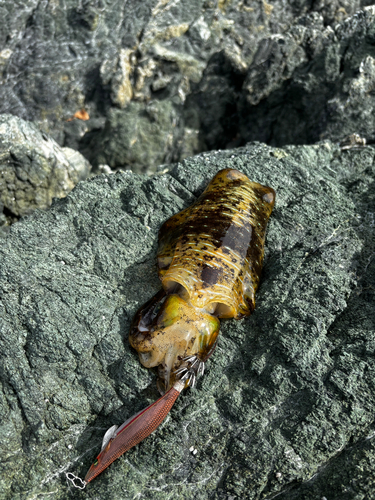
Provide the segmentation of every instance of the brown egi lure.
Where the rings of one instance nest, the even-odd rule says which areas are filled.
[[[156,429],[168,413],[183,388],[194,385],[197,375],[203,374],[205,361],[210,357],[216,346],[220,325],[219,318],[232,318],[239,319],[252,313],[255,307],[255,293],[258,288],[263,261],[266,226],[275,202],[275,190],[252,181],[238,170],[226,169],[218,172],[195,203],[172,217],[164,223],[159,232],[158,269],[163,288],[136,313],[129,337],[130,344],[138,351],[141,363],[146,367],[158,367],[158,387],[163,396],[144,410],[133,416],[120,427],[114,426],[109,429],[103,439],[102,450],[89,470],[81,488],[91,481],[123,453],[140,442]],[[77,478],[69,472],[71,481]]]

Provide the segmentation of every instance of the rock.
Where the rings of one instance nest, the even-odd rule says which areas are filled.
[[[156,101],[151,103],[146,107],[139,103],[133,102],[124,110],[116,109],[111,110],[103,131],[99,134],[95,133],[86,135],[85,145],[81,144],[81,152],[90,159],[94,167],[98,168],[99,164],[106,164],[112,168],[120,168],[125,166],[135,171],[142,171],[155,172],[158,166],[164,161],[170,162],[173,158],[173,147],[176,138],[174,136],[178,131],[177,125],[179,117],[172,104],[167,101]]]
[[[374,6],[370,6],[335,25],[327,25],[322,16],[310,15],[301,19],[285,33],[275,37],[267,37],[261,44],[244,81],[240,114],[239,134],[245,141],[260,140],[275,145],[292,144],[308,144],[327,138],[336,142],[346,136],[357,133],[371,143],[374,139],[373,112],[375,101],[369,89],[373,87],[375,78],[373,53],[368,49],[370,40],[374,40],[375,12]]]
[[[88,176],[92,165],[78,152],[68,148],[62,148],[52,139],[45,134],[40,132],[34,124],[11,115],[0,115],[0,203],[3,224],[7,225],[22,216],[30,214],[37,208],[45,209],[50,205],[54,197],[60,198],[66,196],[77,183]]]
[[[263,276],[253,316],[240,321],[223,321],[218,348],[207,364],[207,371],[194,389],[183,392],[163,425],[150,437],[112,464],[109,469],[87,486],[87,494],[96,498],[204,499],[263,498],[369,498],[373,492],[375,454],[373,412],[375,402],[373,357],[375,344],[374,291],[375,262],[374,257],[374,147],[343,149],[327,140],[316,145],[275,148],[255,143],[239,149],[202,154],[175,165],[171,171],[150,177],[122,171],[81,181],[64,199],[55,200],[48,211],[36,212],[14,225],[0,247],[0,357],[1,377],[0,408],[1,500],[37,497],[81,498],[81,493],[67,484],[63,473],[70,471],[83,477],[99,451],[103,433],[114,424],[119,424],[157,398],[155,373],[142,367],[126,340],[134,311],[160,288],[155,265],[158,229],[164,220],[191,203],[219,168],[238,168],[252,179],[272,186],[277,192],[276,206],[269,225]]]
[[[180,0],[176,3],[153,0],[132,3],[121,9],[116,2],[66,0],[63,5],[44,1],[28,0],[16,6],[12,0],[3,0],[1,10],[3,23],[0,29],[0,111],[34,121],[61,145],[80,150],[98,168],[97,154],[99,145],[109,145],[101,153],[100,163],[145,171],[154,171],[159,163],[173,162],[208,149],[231,148],[257,139],[275,145],[313,143],[324,138],[335,140],[354,133],[373,142],[374,76],[373,44],[374,38],[374,6],[366,7],[368,0],[331,0],[327,2],[250,2],[243,0]]]

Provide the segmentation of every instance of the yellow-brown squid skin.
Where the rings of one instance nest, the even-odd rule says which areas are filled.
[[[164,223],[159,232],[158,268],[163,290],[140,309],[134,319],[129,338],[130,344],[138,351],[141,363],[147,367],[159,367],[158,385],[161,392],[168,390],[181,375],[189,375],[187,385],[195,380],[198,367],[210,356],[215,346],[220,325],[218,318],[232,318],[239,319],[251,313],[255,307],[255,293],[258,288],[263,261],[266,226],[275,203],[275,190],[251,181],[241,172],[229,168],[218,172],[195,203],[172,217]]]
[[[228,169],[218,172],[194,204],[172,217],[164,223],[159,232],[158,269],[163,288],[138,311],[133,322],[129,338],[130,344],[138,351],[141,363],[147,367],[159,367],[158,387],[163,396],[120,426],[112,426],[103,437],[102,449],[83,481],[70,473],[66,475],[75,486],[83,488],[123,453],[141,441],[156,429],[168,413],[183,388],[194,384],[196,375],[203,373],[204,363],[214,350],[220,326],[219,318],[232,318],[239,319],[251,313],[255,306],[255,293],[258,287],[263,260],[266,227],[275,202],[275,193],[273,189],[251,181],[242,173],[236,170]]]

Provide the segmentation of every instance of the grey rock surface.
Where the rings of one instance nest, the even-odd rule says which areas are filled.
[[[339,140],[348,135],[356,133],[373,143],[375,138],[373,117],[374,101],[371,90],[375,81],[373,44],[375,33],[375,6],[372,5],[336,25],[326,25],[322,17],[315,15],[307,16],[280,36],[264,40],[248,72],[243,85],[244,93],[239,97],[255,107],[240,105],[240,137],[245,140],[261,140],[273,145],[294,144],[308,144],[327,138],[331,140]]]
[[[14,225],[0,247],[0,416],[0,499],[32,498],[203,499],[316,499],[342,500],[372,498],[375,467],[374,380],[375,319],[374,315],[375,239],[374,148],[368,147],[343,150],[328,140],[317,145],[276,148],[254,143],[243,148],[200,155],[175,165],[171,172],[150,177],[124,172],[99,176],[79,183],[65,199],[56,200],[48,211],[38,211]],[[129,324],[136,310],[160,288],[155,263],[158,230],[162,222],[191,203],[218,169],[232,167],[245,172],[251,179],[274,187],[277,193],[276,207],[269,225],[263,276],[253,316],[240,321],[223,321],[219,344],[196,388],[183,393],[158,431],[120,458],[82,492],[68,485],[63,474],[70,471],[83,476],[99,451],[103,432],[113,424],[119,424],[157,398],[155,373],[142,367],[127,342]]]
[[[136,102],[131,102],[125,110],[115,109],[111,110],[104,128],[100,134],[93,134],[93,139],[81,148],[81,152],[92,160],[93,164],[97,166],[105,164],[116,168],[123,167],[130,168],[134,171],[142,171],[146,165],[150,165],[154,168],[164,162],[169,162],[176,159],[176,154],[171,150],[175,142],[175,135],[178,131],[177,124],[179,120],[178,112],[168,100],[151,102],[146,106]]]
[[[40,131],[36,125],[9,114],[0,115],[0,225],[6,226],[20,217],[31,213],[37,208],[45,209],[51,204],[54,197],[60,198],[66,196],[80,180],[85,179],[90,173],[91,165],[80,153],[69,148],[62,148],[50,137]]]
[[[113,168],[124,167],[153,172],[159,163],[172,162],[205,150],[239,146],[250,140],[259,140],[274,145],[313,143],[323,138],[336,140],[355,132],[369,140],[374,141],[374,7],[369,7],[371,0],[331,0],[327,2],[227,0],[134,0],[126,2],[115,0],[95,0],[52,2],[45,0],[29,0],[16,4],[11,0],[3,0],[0,10],[3,22],[0,31],[0,111],[35,121],[60,144],[81,150],[96,168],[103,162]],[[82,108],[88,110],[89,120],[70,119]]]

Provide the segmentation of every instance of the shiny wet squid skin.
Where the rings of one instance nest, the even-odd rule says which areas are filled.
[[[272,188],[250,181],[247,176],[236,170],[226,169],[218,172],[194,204],[167,220],[159,230],[158,269],[163,289],[142,307],[135,316],[129,337],[130,343],[138,352],[141,363],[146,367],[159,367],[158,387],[162,393],[170,389],[178,378],[185,374],[187,386],[194,380],[198,367],[213,353],[220,327],[219,318],[241,318],[252,313],[255,307],[255,293],[258,288],[263,261],[266,226],[275,203],[275,192]]]

